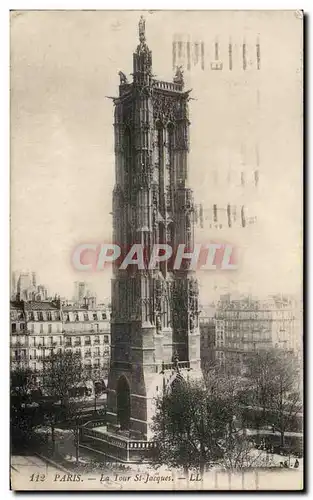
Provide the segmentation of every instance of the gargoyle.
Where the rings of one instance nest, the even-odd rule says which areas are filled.
[[[126,75],[121,71],[120,70],[118,74],[120,78],[120,84],[127,84],[128,82]]]

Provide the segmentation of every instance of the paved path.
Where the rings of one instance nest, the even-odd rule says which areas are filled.
[[[54,478],[56,474],[60,474],[60,470],[53,466],[47,463],[36,455],[13,455],[11,458],[10,470],[11,488],[16,491],[37,490],[44,490],[45,488],[47,478]]]
[[[11,457],[11,470],[17,473],[24,475],[30,475],[34,473],[53,473],[60,472],[56,468],[49,464],[48,464],[37,456],[29,455],[15,455]]]

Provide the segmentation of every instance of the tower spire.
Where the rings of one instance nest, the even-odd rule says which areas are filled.
[[[141,85],[147,85],[150,83],[152,74],[152,54],[147,45],[146,41],[145,26],[145,19],[141,15],[138,26],[139,30],[139,44],[133,56],[133,67],[134,83]]]

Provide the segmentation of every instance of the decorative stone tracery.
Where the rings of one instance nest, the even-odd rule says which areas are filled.
[[[135,243],[142,243],[150,256],[153,244],[164,243],[170,244],[175,253],[177,244],[185,242],[186,246],[192,244],[194,218],[192,192],[186,187],[189,140],[188,102],[190,93],[183,91],[184,82],[182,68],[178,68],[173,82],[165,82],[153,79],[152,68],[152,55],[146,43],[145,22],[141,19],[139,25],[139,44],[133,56],[133,82],[129,83],[125,74],[120,72],[119,98],[114,98],[115,110],[115,124],[116,184],[114,191],[113,217],[114,237],[124,245],[123,250],[127,250]],[[130,407],[130,427],[145,434],[147,430],[147,422],[143,420],[142,405],[146,405],[147,387],[152,373],[161,373],[161,366],[175,366],[177,370],[183,365],[188,368],[192,362],[196,366],[199,361],[190,345],[191,335],[195,346],[197,342],[196,334],[198,323],[198,285],[187,268],[174,270],[166,263],[160,263],[157,269],[134,270],[134,267],[121,271],[116,264],[112,284],[112,337],[116,343],[112,351],[111,367],[109,379],[108,415],[116,415],[117,411],[115,394],[120,376],[125,376],[129,384],[132,399],[138,398],[139,403]],[[119,400],[121,408],[124,402]]]

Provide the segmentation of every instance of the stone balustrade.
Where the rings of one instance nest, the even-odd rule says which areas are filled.
[[[174,91],[177,92],[177,91],[181,92],[182,90],[182,85],[177,83],[167,82],[163,81],[159,81],[155,80],[154,82],[155,88],[161,89],[164,90]]]

